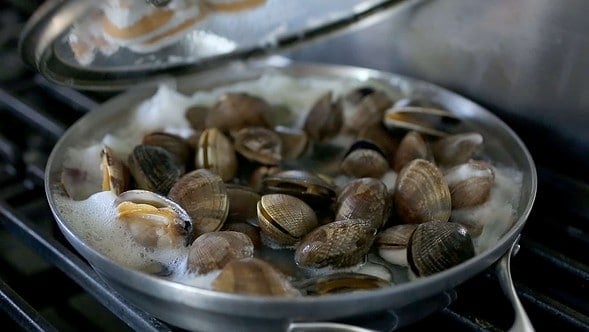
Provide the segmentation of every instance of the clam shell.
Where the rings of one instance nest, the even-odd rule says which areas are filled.
[[[341,169],[346,175],[357,178],[366,177],[380,178],[389,170],[389,164],[383,152],[374,143],[367,141],[358,141],[353,144],[341,164]]]
[[[176,182],[170,191],[168,196],[185,209],[191,218],[193,223],[193,238],[201,234],[208,232],[216,231],[221,228],[227,217],[229,209],[229,200],[225,186],[220,177],[205,169],[199,169],[186,174]]]
[[[226,231],[233,231],[242,233],[248,236],[252,242],[255,249],[262,247],[262,242],[260,234],[260,230],[259,228],[248,223],[242,222],[233,222],[231,223],[225,223],[221,230]]]
[[[198,149],[196,156],[196,167],[208,169],[217,174],[225,181],[232,179],[237,174],[237,160],[233,146],[230,140],[217,128],[208,128],[201,133]]]
[[[202,234],[193,242],[190,248],[187,261],[187,266],[189,271],[199,274],[205,274],[217,269],[221,269],[232,260],[253,257],[254,249],[253,243],[249,237],[243,233],[231,231],[220,231]]]
[[[354,219],[363,219],[372,222],[375,228],[380,229],[384,224],[388,217],[388,192],[386,186],[379,180],[372,178],[361,178],[350,181],[343,189],[339,195],[336,205],[336,213],[335,220]]]
[[[279,245],[286,246],[294,245],[306,234],[318,226],[318,222],[314,211],[303,201],[293,196],[282,194],[263,195],[257,206],[258,219],[262,234],[266,235],[270,240]]]
[[[384,125],[391,130],[399,129],[416,131],[428,135],[440,137],[444,137],[448,135],[446,128],[442,128],[445,119],[449,119],[458,122],[459,120],[455,114],[445,110],[432,108],[408,106],[401,107],[395,106],[395,107],[388,109],[385,113],[383,120]]]
[[[351,133],[357,133],[362,128],[373,127],[376,125],[381,123],[385,110],[389,108],[393,103],[392,101],[386,93],[382,91],[376,90],[358,89],[354,95],[348,94],[345,99],[350,103],[347,106],[351,108],[351,115],[345,119],[346,132]],[[362,96],[363,93],[367,93]]]
[[[246,127],[255,126],[270,127],[267,118],[272,109],[266,101],[261,98],[244,93],[228,93],[223,95],[213,107],[209,113],[205,121],[206,128],[214,127],[224,132],[236,130]]]
[[[247,159],[256,162],[266,165],[278,165],[282,159],[282,143],[280,138],[277,133],[269,129],[261,127],[246,127],[248,128],[243,128],[236,132],[234,136],[234,144],[235,150]]]
[[[266,194],[273,193],[281,193],[290,195],[301,199],[311,206],[324,209],[332,204],[336,197],[335,188],[320,177],[310,172],[299,170],[290,170],[288,171],[283,171],[267,177],[263,181],[263,185],[262,192]]]
[[[433,163],[422,159],[415,159],[404,167],[397,178],[393,197],[396,211],[404,223],[421,223],[431,221],[448,221],[451,213],[451,199],[450,192],[443,175]]]
[[[112,191],[116,196],[129,189],[130,183],[130,174],[128,168],[119,158],[115,156],[112,150],[108,146],[104,146],[101,155],[101,169],[103,174],[102,189],[104,191]]]
[[[408,246],[407,257],[411,269],[417,276],[427,276],[445,270],[461,263],[467,260],[475,255],[473,242],[466,228],[459,224],[450,222],[440,222],[434,221],[426,223],[419,224],[413,233]]]
[[[175,156],[163,148],[159,147],[141,144],[135,147],[129,157],[129,169],[135,180],[138,188],[148,190],[165,195],[185,171],[184,167]]]
[[[232,184],[226,184],[226,188],[229,199],[229,210],[227,218],[227,222],[244,222],[257,223],[257,214],[256,203],[260,200],[261,196],[250,187]]]
[[[297,283],[295,285],[298,289],[304,291],[308,295],[326,295],[340,293],[345,293],[357,291],[365,291],[390,286],[390,282],[386,280],[370,275],[358,273],[342,272],[307,279]]]
[[[339,132],[343,123],[343,114],[341,104],[338,102],[332,102],[332,92],[330,91],[319,98],[309,112],[305,120],[304,129],[310,139],[316,142],[321,141],[334,136]]]
[[[144,136],[143,139],[142,144],[162,147],[163,148],[177,157],[181,164],[187,165],[193,154],[192,148],[185,139],[179,136],[167,133],[158,132],[154,132]]]
[[[114,203],[118,213],[118,220],[125,222],[134,239],[142,245],[149,247],[167,247],[179,244],[186,244],[189,239],[189,234],[191,230],[191,219],[187,212],[179,205],[173,201],[150,191],[142,190],[129,190],[118,195]]]
[[[483,138],[481,134],[477,133],[465,133],[450,136],[440,139],[432,145],[433,154],[437,163],[444,167],[450,167],[467,162],[468,160],[472,158],[477,151],[482,148]]]
[[[279,136],[282,142],[282,158],[285,160],[292,160],[297,158],[303,154],[306,149],[308,145],[309,140],[308,136],[305,131],[300,129],[281,126],[277,126],[273,129]]]
[[[417,226],[417,224],[404,224],[400,225],[396,225],[379,232],[375,240],[375,245],[378,249],[379,256],[388,262],[397,265],[404,266],[408,266],[407,257],[407,248],[410,238]]]
[[[433,161],[433,156],[430,148],[427,142],[423,139],[422,135],[415,131],[410,131],[403,138],[399,145],[394,158],[393,169],[398,173],[406,164],[415,159],[424,159],[429,161]]]
[[[359,219],[350,219],[346,220],[336,221],[319,227],[305,236],[298,245],[295,254],[295,261],[299,266],[313,268],[319,268],[329,266],[338,268],[352,266],[361,262],[369,251],[377,231],[370,221]]]
[[[469,161],[471,162],[456,166],[447,171],[444,177],[449,187],[452,203],[452,208],[457,209],[479,205],[487,201],[494,183],[495,174],[492,168],[488,163],[481,161]]]
[[[275,269],[269,264],[257,258],[247,258],[240,260],[234,260],[227,264],[212,284],[212,288],[217,291],[249,295],[266,296],[275,296],[292,297],[299,296],[300,292],[293,287],[284,275]]]

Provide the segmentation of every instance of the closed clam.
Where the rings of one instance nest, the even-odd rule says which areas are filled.
[[[408,247],[407,256],[410,268],[418,276],[427,276],[445,270],[461,263],[474,256],[474,246],[470,236],[465,227],[457,223],[432,221],[418,225],[412,235]]]
[[[129,157],[128,163],[130,171],[134,178],[138,188],[148,190],[165,195],[184,172],[185,168],[175,156],[163,148],[159,147],[141,144],[135,147]]]
[[[207,128],[215,127],[224,132],[228,132],[234,130],[238,130],[245,127],[254,126],[269,127],[268,115],[272,110],[270,105],[261,98],[245,93],[227,93],[220,97],[218,101],[208,113],[205,122]]]
[[[236,175],[238,166],[234,148],[229,139],[217,128],[208,128],[203,131],[199,139],[199,144],[196,156],[196,167],[208,169],[217,174],[225,181],[232,179]]]
[[[449,189],[440,170],[431,162],[421,159],[415,159],[402,169],[397,179],[393,196],[396,212],[405,223],[421,223],[431,221],[448,221],[451,213],[451,198]]]
[[[410,131],[403,138],[399,145],[394,158],[393,169],[398,173],[406,164],[415,159],[423,159],[433,161],[433,156],[429,145],[417,131]]]
[[[126,224],[133,238],[140,244],[149,247],[168,247],[176,245],[183,245],[188,243],[191,229],[191,220],[187,212],[179,205],[163,196],[157,194],[150,191],[142,190],[130,190],[120,194],[115,201],[118,219]]]
[[[282,159],[282,142],[277,133],[269,129],[261,127],[247,127],[241,129],[234,134],[234,144],[235,150],[247,159],[251,161],[266,165],[278,165]]]
[[[432,147],[433,152],[436,162],[442,166],[446,167],[450,167],[467,162],[470,159],[474,156],[476,152],[482,148],[483,138],[481,134],[472,132],[470,133],[466,133],[453,135],[440,139],[433,144]]]
[[[294,284],[299,290],[304,291],[306,295],[325,295],[341,293],[345,293],[359,291],[365,291],[390,286],[391,284],[389,281],[370,275],[358,273],[346,272],[341,272],[323,276],[319,276],[303,280]]]
[[[332,101],[332,92],[330,91],[320,97],[309,112],[305,120],[304,129],[307,133],[310,139],[316,142],[321,141],[334,136],[339,132],[343,122],[343,116],[341,103]]]
[[[221,269],[232,260],[253,257],[254,247],[250,238],[243,233],[231,231],[220,231],[202,234],[192,242],[188,256],[187,265],[189,271],[199,274],[205,274],[217,269]]]
[[[388,194],[386,186],[380,180],[372,178],[359,178],[351,181],[346,185],[338,196],[336,207],[336,213],[335,220],[352,219],[363,219],[371,222],[375,228],[379,229],[383,226],[387,219],[389,206],[388,201]]]
[[[172,154],[177,157],[181,164],[186,165],[188,164],[191,158],[193,153],[192,148],[186,140],[179,136],[167,133],[159,132],[156,132],[145,135],[143,138],[142,144],[162,147]]]
[[[334,201],[336,196],[335,189],[333,186],[315,174],[306,171],[298,170],[291,170],[287,171],[283,171],[267,177],[263,181],[262,193],[281,193],[291,195],[299,198],[313,207],[325,208],[330,206]]]
[[[472,160],[467,163],[453,167],[445,173],[445,179],[449,187],[452,203],[452,208],[457,209],[479,205],[487,201],[494,182],[494,172],[492,168],[488,163],[481,161],[476,161]]]
[[[308,234],[302,239],[297,247],[295,254],[295,261],[299,266],[311,268],[319,268],[329,266],[337,268],[352,266],[361,262],[369,251],[377,231],[370,221],[359,219],[348,219],[333,222],[319,227]]]
[[[193,129],[200,131],[205,129],[205,123],[210,111],[209,107],[201,105],[193,105],[186,110],[185,117],[188,121]]]
[[[101,155],[101,168],[103,177],[102,186],[102,191],[112,191],[116,196],[129,189],[130,181],[130,175],[127,167],[113,152],[108,146],[104,146]]]
[[[410,238],[417,226],[417,224],[403,224],[399,225],[396,225],[386,229],[378,233],[375,240],[375,246],[377,247],[379,255],[385,260],[393,264],[404,266],[408,264],[406,251]]]
[[[292,297],[299,296],[300,292],[292,286],[286,277],[269,264],[262,260],[255,258],[248,258],[240,260],[234,260],[228,263],[217,277],[212,284],[212,288],[217,291],[247,295]]]
[[[377,145],[368,141],[358,141],[352,145],[341,163],[341,170],[347,175],[353,177],[370,177],[379,178],[383,176],[389,168],[389,164],[384,154]]]
[[[205,169],[200,169],[188,173],[178,180],[169,192],[169,198],[176,202],[185,209],[191,218],[193,223],[193,231],[192,238],[207,232],[217,231],[221,228],[227,217],[229,209],[229,200],[225,186],[221,178],[213,173]]]
[[[227,218],[227,222],[248,222],[256,224],[257,222],[257,214],[256,205],[261,196],[250,187],[233,184],[226,184],[226,188],[229,201],[229,210]]]
[[[262,196],[257,205],[258,222],[262,232],[270,241],[279,246],[291,246],[295,244],[306,234],[318,226],[318,222],[315,213],[306,203],[296,197],[283,194],[270,194]]]
[[[232,222],[230,223],[225,223],[221,230],[226,231],[233,231],[243,233],[249,237],[255,249],[262,247],[262,242],[260,234],[260,228],[252,225],[253,224],[242,222]]]

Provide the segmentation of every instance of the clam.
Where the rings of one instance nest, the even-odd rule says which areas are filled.
[[[188,173],[181,177],[175,184],[170,191],[168,196],[185,209],[192,220],[193,224],[193,229],[192,238],[207,232],[217,231],[221,228],[227,217],[229,209],[229,200],[225,186],[221,178],[213,173],[205,169],[200,169]]]
[[[295,254],[295,261],[299,266],[311,268],[320,268],[328,266],[338,268],[352,266],[361,262],[369,251],[377,231],[371,221],[360,219],[348,219],[333,222],[319,227],[309,233],[302,239],[297,247]]]
[[[261,127],[247,127],[241,129],[234,134],[234,144],[235,150],[247,159],[265,165],[277,165],[281,162],[282,156],[282,143],[280,138],[277,133],[269,129]]]
[[[431,221],[448,221],[451,213],[451,199],[450,192],[443,175],[433,163],[422,159],[415,159],[405,166],[398,175],[393,196],[395,206],[397,213],[404,223],[421,223]]]
[[[185,171],[184,167],[175,156],[163,148],[159,147],[141,144],[135,147],[129,157],[128,165],[131,173],[137,184],[138,188],[147,190],[166,195],[172,186]]]
[[[378,233],[375,240],[375,245],[378,249],[379,255],[385,260],[393,264],[404,266],[408,266],[407,257],[407,247],[411,236],[417,226],[416,224],[403,224],[401,225],[396,225],[386,229]]]
[[[389,164],[384,154],[377,145],[368,141],[358,141],[352,145],[341,163],[341,169],[346,175],[357,178],[366,177],[380,178],[386,173],[389,168]]]
[[[249,223],[241,222],[233,222],[229,223],[225,223],[221,230],[226,231],[233,231],[242,233],[248,236],[253,244],[254,248],[261,248],[262,244],[259,228]]]
[[[370,221],[376,229],[380,229],[384,224],[388,217],[388,194],[386,186],[380,180],[372,178],[359,178],[351,181],[346,185],[338,196],[336,207],[336,213],[335,220],[354,219],[362,219]]]
[[[205,123],[210,111],[209,107],[201,105],[193,105],[186,110],[185,117],[188,121],[193,129],[200,131],[206,129]]]
[[[372,142],[380,148],[383,152],[388,160],[392,159],[396,152],[400,143],[398,138],[392,136],[386,128],[380,123],[377,125],[366,127],[360,128],[357,136],[357,140],[368,141]]]
[[[247,181],[250,187],[254,190],[258,192],[262,191],[263,187],[263,181],[267,178],[277,174],[283,171],[283,170],[277,167],[273,166],[259,166],[252,171]]]
[[[213,107],[206,118],[205,123],[206,128],[215,127],[222,131],[226,132],[252,126],[266,127],[270,127],[267,118],[272,109],[270,105],[261,98],[244,93],[228,93],[223,95]]]
[[[357,133],[359,129],[363,128],[372,127],[381,123],[385,110],[390,107],[393,103],[386,93],[382,91],[369,88],[360,88],[348,94],[345,98],[350,109],[351,115],[346,117],[345,122],[346,132]]]
[[[458,122],[458,118],[452,113],[448,111],[439,109],[420,107],[406,106],[408,107],[394,107],[387,110],[384,115],[383,122],[386,127],[392,130],[398,129],[413,130],[425,134],[433,136],[443,137],[448,135],[446,127],[448,123],[454,123]]]
[[[477,150],[482,149],[483,139],[481,134],[473,132],[469,133],[457,134],[440,139],[433,144],[432,147],[433,152],[436,162],[442,166],[446,167],[450,167],[467,162],[467,161],[473,157]]]
[[[474,256],[474,245],[468,232],[465,227],[457,223],[432,221],[418,225],[412,235],[408,245],[407,257],[411,270],[418,276],[427,276],[445,270],[461,263]]]
[[[217,128],[209,128],[203,131],[199,139],[199,144],[196,156],[196,167],[208,169],[217,174],[225,181],[232,179],[237,174],[237,160],[233,146],[229,139]]]
[[[314,207],[324,208],[331,205],[335,199],[336,195],[334,187],[318,176],[310,172],[299,170],[291,170],[287,171],[283,171],[268,177],[263,180],[263,187],[262,192],[267,194],[270,193],[279,193],[291,195],[299,198]]]
[[[269,264],[262,260],[255,258],[247,258],[240,260],[234,260],[227,264],[212,284],[212,288],[217,291],[249,295],[294,297],[300,295],[299,291],[291,285],[287,278]]]
[[[375,276],[365,274],[348,272],[342,272],[305,279],[294,284],[298,289],[305,292],[305,295],[325,295],[358,291],[365,291],[390,286],[390,282]]]
[[[163,148],[177,157],[181,164],[187,165],[192,156],[192,149],[188,142],[179,136],[167,133],[159,132],[156,132],[145,135],[143,138],[142,144],[162,147]]]
[[[282,158],[285,160],[291,160],[295,159],[303,154],[307,147],[309,139],[305,131],[297,128],[293,128],[282,126],[277,126],[273,129],[278,135],[282,142]]]
[[[418,132],[414,131],[410,131],[403,138],[399,145],[394,158],[393,169],[398,173],[406,164],[415,159],[423,159],[433,161],[433,158],[431,150],[428,144]]]
[[[188,238],[191,228],[191,220],[187,212],[179,205],[165,197],[149,191],[143,190],[130,190],[120,194],[115,201],[115,205],[118,215],[118,219],[126,224],[133,238],[140,244],[149,247],[166,247],[187,244]]]
[[[257,205],[258,222],[262,232],[272,243],[281,246],[291,246],[295,244],[306,234],[318,226],[317,218],[314,211],[304,202],[296,197],[283,194],[270,194],[262,196]]]
[[[257,224],[257,214],[256,205],[261,196],[250,187],[233,184],[226,184],[226,188],[229,199],[229,210],[227,218],[227,222],[247,222]]]
[[[190,248],[187,261],[188,270],[194,273],[201,274],[205,274],[217,269],[221,269],[231,261],[251,257],[253,257],[254,247],[250,238],[243,233],[231,231],[219,231],[202,234],[194,240]]]
[[[339,132],[343,122],[343,116],[341,104],[338,102],[332,102],[332,92],[330,91],[320,97],[309,112],[305,120],[304,129],[311,140],[318,142],[334,136]]]
[[[457,209],[479,205],[487,201],[494,182],[494,172],[491,166],[487,163],[483,161],[469,161],[469,162],[452,168],[446,172],[444,177],[449,187],[453,209]]]
[[[130,175],[127,167],[119,158],[115,156],[112,150],[108,146],[104,146],[101,155],[101,168],[103,177],[102,186],[102,191],[112,191],[116,196],[129,189],[130,181]]]

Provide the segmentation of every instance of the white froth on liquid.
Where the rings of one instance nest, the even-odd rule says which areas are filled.
[[[523,178],[522,172],[511,168],[499,167],[494,167],[495,177],[495,183],[491,190],[489,199],[483,204],[474,207],[452,210],[451,220],[456,221],[473,224],[482,225],[483,229],[481,235],[473,239],[475,250],[477,254],[489,248],[494,246],[497,242],[511,227],[514,224],[520,196]]]
[[[485,177],[490,175],[489,170],[485,169],[476,168],[467,163],[460,165],[448,170],[444,177],[449,186],[471,178],[476,177]]]
[[[96,191],[100,191],[101,174],[99,165],[102,146],[106,144],[125,162],[134,146],[140,143],[145,134],[156,131],[179,134],[185,138],[194,132],[185,118],[185,111],[192,105],[212,106],[224,92],[244,92],[263,98],[272,105],[286,105],[293,113],[286,117],[290,122],[285,124],[300,128],[307,113],[319,97],[331,89],[334,93],[334,99],[366,82],[316,78],[295,79],[272,72],[256,80],[232,84],[206,92],[200,91],[190,96],[186,96],[165,85],[161,86],[153,97],[143,102],[132,112],[129,124],[107,135],[93,146],[68,150],[64,166],[70,166],[85,170],[98,184]],[[188,248],[179,247],[174,250],[145,248],[134,241],[124,224],[116,219],[116,210],[113,204],[115,197],[111,192],[99,192],[82,201],[74,202],[69,198],[56,195],[56,203],[64,220],[68,222],[75,234],[90,246],[124,266],[139,269],[158,261],[173,273],[165,278],[192,286],[210,288],[211,281],[219,274],[217,270],[201,277],[186,271]],[[513,169],[495,167],[495,184],[491,191],[490,200],[481,206],[453,211],[452,219],[474,220],[484,225],[482,235],[474,239],[475,251],[479,253],[492,246],[513,224],[521,191],[522,173]],[[323,275],[335,272],[357,272],[370,268],[360,264],[353,267],[341,270],[329,268],[307,271],[311,275]],[[390,171],[382,179],[390,190],[394,187],[396,173]],[[348,177],[335,178],[338,185]],[[409,272],[408,279],[415,279]]]

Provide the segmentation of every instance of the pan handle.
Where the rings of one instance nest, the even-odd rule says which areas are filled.
[[[531,332],[535,331],[533,326],[526,312],[521,303],[515,290],[511,275],[510,264],[511,257],[516,254],[519,249],[519,243],[518,245],[519,236],[518,236],[509,250],[499,261],[495,267],[495,272],[501,287],[505,295],[510,301],[514,310],[515,314],[514,322],[509,331],[513,332],[517,331],[526,332]]]

